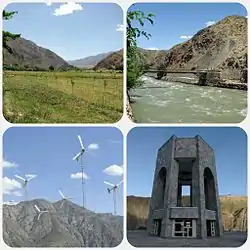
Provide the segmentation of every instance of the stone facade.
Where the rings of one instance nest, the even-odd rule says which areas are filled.
[[[158,152],[152,192],[149,209],[148,222],[147,229],[150,234],[156,234],[162,237],[178,237],[179,230],[183,233],[182,238],[186,233],[191,222],[192,232],[190,237],[205,238],[208,236],[221,236],[223,232],[220,211],[219,203],[218,184],[216,172],[215,159],[213,149],[199,136],[192,138],[178,138],[173,136],[160,148]],[[190,203],[188,207],[184,206],[181,196],[181,188],[186,185],[190,186]],[[178,222],[181,226],[184,230],[178,229]]]

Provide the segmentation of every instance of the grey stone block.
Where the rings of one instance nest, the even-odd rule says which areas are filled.
[[[149,208],[147,231],[151,234],[156,234],[162,237],[175,237],[175,222],[181,219],[184,223],[182,227],[185,229],[186,223],[192,223],[193,237],[202,238],[209,236],[221,236],[223,231],[220,212],[219,201],[218,183],[216,171],[215,158],[213,149],[199,136],[192,138],[179,138],[173,136],[158,150],[152,193]],[[182,207],[181,194],[181,186],[189,185],[191,190],[189,207]]]

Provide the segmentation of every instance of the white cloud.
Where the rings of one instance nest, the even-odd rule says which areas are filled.
[[[71,14],[75,11],[79,11],[83,10],[82,6],[80,4],[72,2],[69,2],[65,4],[62,4],[58,7],[60,8],[55,9],[54,14],[56,16],[68,15]]]
[[[49,1],[47,1],[46,4],[47,6],[51,6],[53,4]]]
[[[14,163],[15,162],[10,162],[6,160],[3,159],[3,168],[9,168],[18,167],[18,164]]]
[[[81,179],[83,176],[83,179],[89,179],[89,177],[83,172],[84,173],[80,172],[78,172],[74,174],[71,174],[71,178],[74,179]]]
[[[6,201],[2,203],[5,205],[17,205],[18,203],[19,202],[11,201]]]
[[[146,48],[146,50],[160,50],[158,48],[152,47],[150,48]]]
[[[14,196],[22,196],[22,193],[19,191],[13,191],[12,194]]]
[[[209,21],[205,23],[206,25],[206,27],[213,25],[217,22],[214,21]]]
[[[117,31],[124,32],[125,30],[125,25],[121,24],[117,24],[116,32]]]
[[[3,177],[2,181],[3,193],[4,194],[12,195],[16,196],[20,196],[22,195],[20,191],[16,190],[21,188],[22,188],[22,187],[21,183],[15,180],[16,179],[11,179],[7,177]]]
[[[121,166],[116,165],[112,165],[103,170],[103,172],[109,175],[114,176],[119,176],[123,175],[123,167]]]
[[[99,145],[95,143],[91,143],[93,144],[88,145],[88,149],[91,150],[95,150],[99,149]]]
[[[191,39],[193,37],[191,36],[183,35],[179,37],[182,39]]]

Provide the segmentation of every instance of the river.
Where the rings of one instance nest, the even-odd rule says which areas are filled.
[[[148,123],[153,122],[160,123],[239,123],[247,116],[247,91],[214,87],[200,86],[189,84],[156,80],[153,78],[143,76],[141,80],[145,83],[141,87],[131,91],[131,98],[135,101],[132,105],[135,121],[139,123]]]

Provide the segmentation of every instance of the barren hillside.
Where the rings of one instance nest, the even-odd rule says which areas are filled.
[[[247,231],[247,197],[241,196],[221,196],[220,199],[221,212],[224,228],[226,230]],[[149,197],[145,197],[127,196],[127,229],[130,230],[144,228],[146,228],[147,217],[148,215]]]

